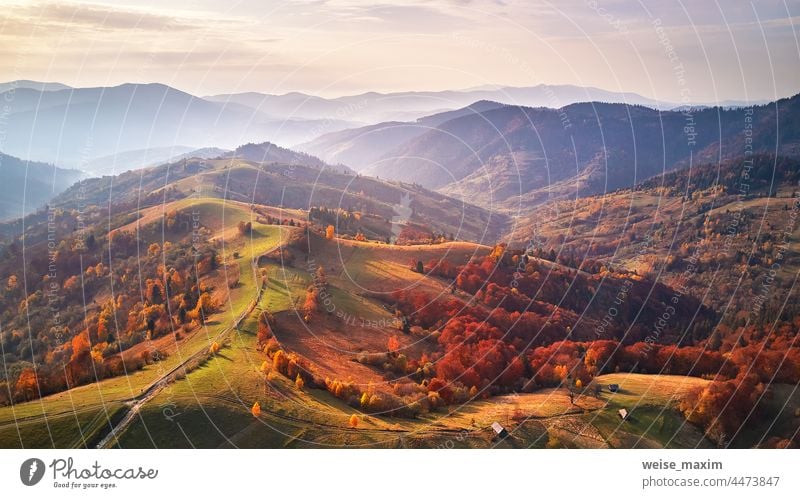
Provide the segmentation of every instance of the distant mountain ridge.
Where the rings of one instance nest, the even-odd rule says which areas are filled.
[[[540,85],[528,87],[515,87],[505,86],[458,90],[380,93],[373,92],[330,98],[324,98],[297,92],[277,95],[254,92],[215,95],[203,97],[210,101],[222,103],[235,103],[257,109],[263,112],[307,119],[325,117],[372,123],[387,121],[412,121],[432,114],[465,107],[479,101],[494,101],[499,103],[537,107],[561,107],[570,103],[590,101],[609,102],[623,102],[636,105],[645,105],[666,110],[679,104],[650,99],[634,93],[614,92],[592,87],[580,87],[572,85]]]
[[[125,171],[160,165],[167,162],[173,162],[180,159],[193,157],[209,159],[221,156],[229,152],[229,150],[212,147],[198,149],[191,147],[176,145],[177,146],[162,147],[124,151],[114,154],[93,159],[84,163],[84,170],[89,174],[109,175]]]
[[[32,212],[41,207],[80,179],[83,175],[81,171],[58,168],[50,164],[25,161],[15,157],[0,153],[0,177],[2,181],[0,185],[0,220],[7,220],[21,217]]]
[[[0,99],[8,103],[4,152],[20,158],[84,170],[101,175],[153,165],[199,149],[230,150],[244,143],[271,143],[283,148],[294,146],[330,165],[343,164],[365,174],[416,182],[454,195],[476,191],[502,201],[516,194],[531,197],[534,190],[555,185],[558,190],[598,191],[599,186],[615,188],[675,166],[689,156],[675,147],[680,113],[666,110],[677,106],[635,94],[568,85],[539,85],[530,87],[486,86],[464,90],[420,92],[368,93],[327,99],[296,92],[280,95],[248,93],[198,97],[162,84],[125,84],[113,87],[73,88],[61,84],[20,80],[0,85]],[[736,111],[736,101],[729,101],[726,109],[692,107],[706,138],[737,126],[704,118]],[[566,116],[575,135],[575,152],[569,134],[560,133]],[[649,142],[623,138],[629,128],[628,136],[648,137]],[[653,162],[660,150],[663,159],[660,170]],[[489,184],[482,179],[487,173],[498,179]],[[609,148],[597,146],[609,137]],[[547,163],[547,167],[530,166],[538,161]],[[665,136],[656,132],[664,122]],[[372,123],[365,127],[355,126],[362,122]]]
[[[61,83],[53,82],[43,82],[28,80],[17,80],[4,83],[0,83],[0,93],[17,89],[32,89],[42,91],[55,91],[59,90],[70,89],[70,87]]]
[[[0,100],[8,102],[7,131],[4,150],[14,156],[80,168],[92,160],[126,151],[181,146],[197,149],[204,147],[232,148],[242,143],[270,141],[285,145],[312,138],[311,131],[319,129],[336,130],[353,125],[349,122],[334,120],[318,121],[275,117],[236,103],[224,104],[208,101],[162,84],[124,84],[117,87],[69,89],[46,91],[29,88],[15,88],[0,94]],[[122,165],[117,165],[121,170],[130,169]]]
[[[477,103],[462,110],[451,119],[428,126],[421,123],[387,123],[325,135],[298,148],[327,159],[335,158],[355,166],[359,173],[419,184],[458,198],[468,199],[484,207],[535,204],[555,197],[596,194],[628,186],[663,172],[689,165],[693,161],[741,156],[749,146],[753,152],[775,152],[792,157],[800,154],[800,95],[770,104],[745,108],[702,108],[684,112],[659,110],[646,107],[593,102],[572,104],[558,109]]]

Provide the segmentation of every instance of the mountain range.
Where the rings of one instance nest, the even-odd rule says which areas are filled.
[[[57,83],[17,81],[0,85],[0,99],[9,102],[3,153],[30,161],[80,169],[90,176],[102,176],[190,158],[238,158],[260,163],[298,164],[416,184],[488,209],[512,210],[552,200],[598,194],[631,186],[650,177],[697,162],[732,158],[756,151],[793,157],[800,154],[800,131],[797,127],[800,96],[749,107],[702,107],[667,110],[675,106],[631,94],[570,86],[484,87],[461,91],[372,93],[328,99],[297,93],[274,95],[251,93],[197,97],[162,84],[127,84],[106,88],[73,88]],[[35,209],[68,185],[59,185],[47,195],[29,195],[25,203]],[[356,126],[387,115],[394,120]],[[56,176],[73,182],[78,172]],[[293,151],[286,146],[299,140]],[[574,102],[556,108],[557,102]]]
[[[596,194],[627,187],[658,174],[690,165],[693,161],[731,158],[757,152],[769,152],[789,156],[800,155],[799,95],[761,106],[728,109],[720,107],[664,111],[647,107],[593,102],[572,104],[558,109],[506,105],[485,101],[476,103],[458,112],[412,122],[391,122],[327,134],[297,147],[326,160],[346,163],[362,174],[415,183],[487,207],[513,208],[518,205],[537,204],[548,199]]]
[[[381,93],[373,92],[334,98],[326,98],[295,92],[279,95],[250,92],[199,97],[166,85],[129,83],[111,87],[75,88],[59,83],[18,80],[0,84],[0,97],[8,106],[4,119],[6,133],[2,152],[28,160],[48,162],[101,175],[125,170],[126,166],[114,162],[113,157],[131,159],[127,168],[134,169],[174,158],[178,154],[208,147],[232,149],[243,143],[261,143],[267,141],[285,147],[312,142],[321,136],[366,125],[379,125],[373,137],[387,136],[387,146],[397,145],[396,136],[411,138],[417,134],[404,123],[441,124],[449,111],[458,111],[487,102],[521,106],[558,108],[581,102],[625,103],[659,109],[675,108],[677,104],[650,99],[636,94],[567,85],[540,85],[529,87],[490,86],[464,90]],[[340,158],[325,157],[328,162],[351,162],[351,155],[345,154]],[[387,123],[405,131],[386,134]],[[182,151],[165,152],[173,147]]]
[[[330,133],[295,150],[261,140],[226,148],[146,147],[98,158],[95,174],[110,166],[112,172],[62,188],[82,173],[1,155],[0,164],[7,210],[44,202],[51,206],[0,224],[0,307],[4,369],[0,374],[0,447],[130,447],[182,445],[162,407],[173,402],[192,447],[222,447],[228,437],[255,447],[285,447],[306,439],[338,446],[375,445],[442,448],[440,440],[462,433],[474,447],[497,447],[496,420],[514,429],[515,443],[560,448],[566,424],[577,433],[616,436],[586,438],[581,447],[685,446],[784,447],[800,444],[795,402],[786,410],[800,379],[800,350],[797,343],[799,305],[790,284],[800,271],[795,229],[800,161],[797,96],[753,108],[660,110],[638,105],[591,102],[553,108],[510,105],[488,99],[407,121],[396,121]],[[224,122],[251,108],[202,100],[157,87],[137,89],[186,105],[194,117],[223,108]],[[15,89],[17,113],[92,107],[104,98],[60,105],[63,90],[35,91],[45,107],[30,103],[25,89]],[[161,110],[142,101],[136,120]],[[623,405],[636,412],[621,425],[617,415]],[[111,124],[118,109],[100,106]],[[158,156],[167,162],[133,170]],[[212,417],[226,432],[207,430]],[[263,431],[262,416],[279,429]],[[162,111],[178,117],[180,105]],[[727,439],[743,426],[747,433]]]
[[[208,100],[221,103],[234,103],[253,108],[266,113],[304,119],[318,119],[323,116],[367,123],[375,123],[385,121],[412,121],[441,111],[462,108],[482,99],[510,104],[537,107],[560,107],[570,103],[591,101],[606,102],[622,102],[665,109],[675,107],[677,104],[650,99],[634,93],[614,92],[591,87],[582,87],[571,85],[541,85],[528,87],[493,86],[462,90],[379,93],[373,92],[334,98],[324,98],[297,92],[280,95],[263,94],[254,92],[216,95],[204,97]]]
[[[195,149],[206,147],[233,148],[245,142],[262,142],[267,138],[276,143],[287,144],[310,139],[309,130],[319,129],[334,130],[354,124],[337,120],[307,120],[271,116],[247,107],[233,103],[222,104],[205,100],[162,84],[126,84],[115,87],[48,90],[19,87],[0,93],[0,98],[9,105],[5,120],[7,131],[2,151],[14,156],[82,169],[96,159],[122,152],[173,147],[179,145]]]

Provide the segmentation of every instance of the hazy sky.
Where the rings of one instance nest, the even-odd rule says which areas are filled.
[[[595,86],[611,90],[635,92],[661,100],[703,102],[731,99],[770,99],[800,92],[800,0],[741,1],[737,0],[538,0],[516,1],[425,0],[370,2],[358,0],[304,0],[294,1],[244,0],[181,0],[32,1],[0,1],[0,80],[27,79],[57,81],[76,86],[101,86],[130,82],[162,82],[199,95],[248,91],[275,93],[301,91],[328,96],[369,91],[458,89],[491,84],[525,86],[543,83]]]

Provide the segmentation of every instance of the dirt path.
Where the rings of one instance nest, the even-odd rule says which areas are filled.
[[[142,406],[160,393],[166,386],[175,381],[177,377],[184,376],[195,367],[194,362],[198,362],[209,355],[208,350],[202,349],[184,359],[179,365],[167,372],[148,387],[140,395],[125,403],[128,407],[127,414],[101,439],[96,448],[103,448],[110,447],[116,440],[135,420]],[[230,325],[225,328],[213,339],[217,342],[224,341],[230,333],[238,328],[241,323],[255,308],[260,301],[266,286],[266,279],[262,279],[255,296],[245,309],[238,315]],[[256,257],[251,263],[252,271],[257,275]]]

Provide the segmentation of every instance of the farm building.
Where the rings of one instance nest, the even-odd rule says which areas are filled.
[[[492,422],[491,427],[495,433],[497,437],[504,438],[508,436],[508,432],[506,430],[502,425],[497,422]]]
[[[624,420],[628,419],[629,415],[628,411],[625,409],[623,408],[618,410],[618,414],[621,419]]]

